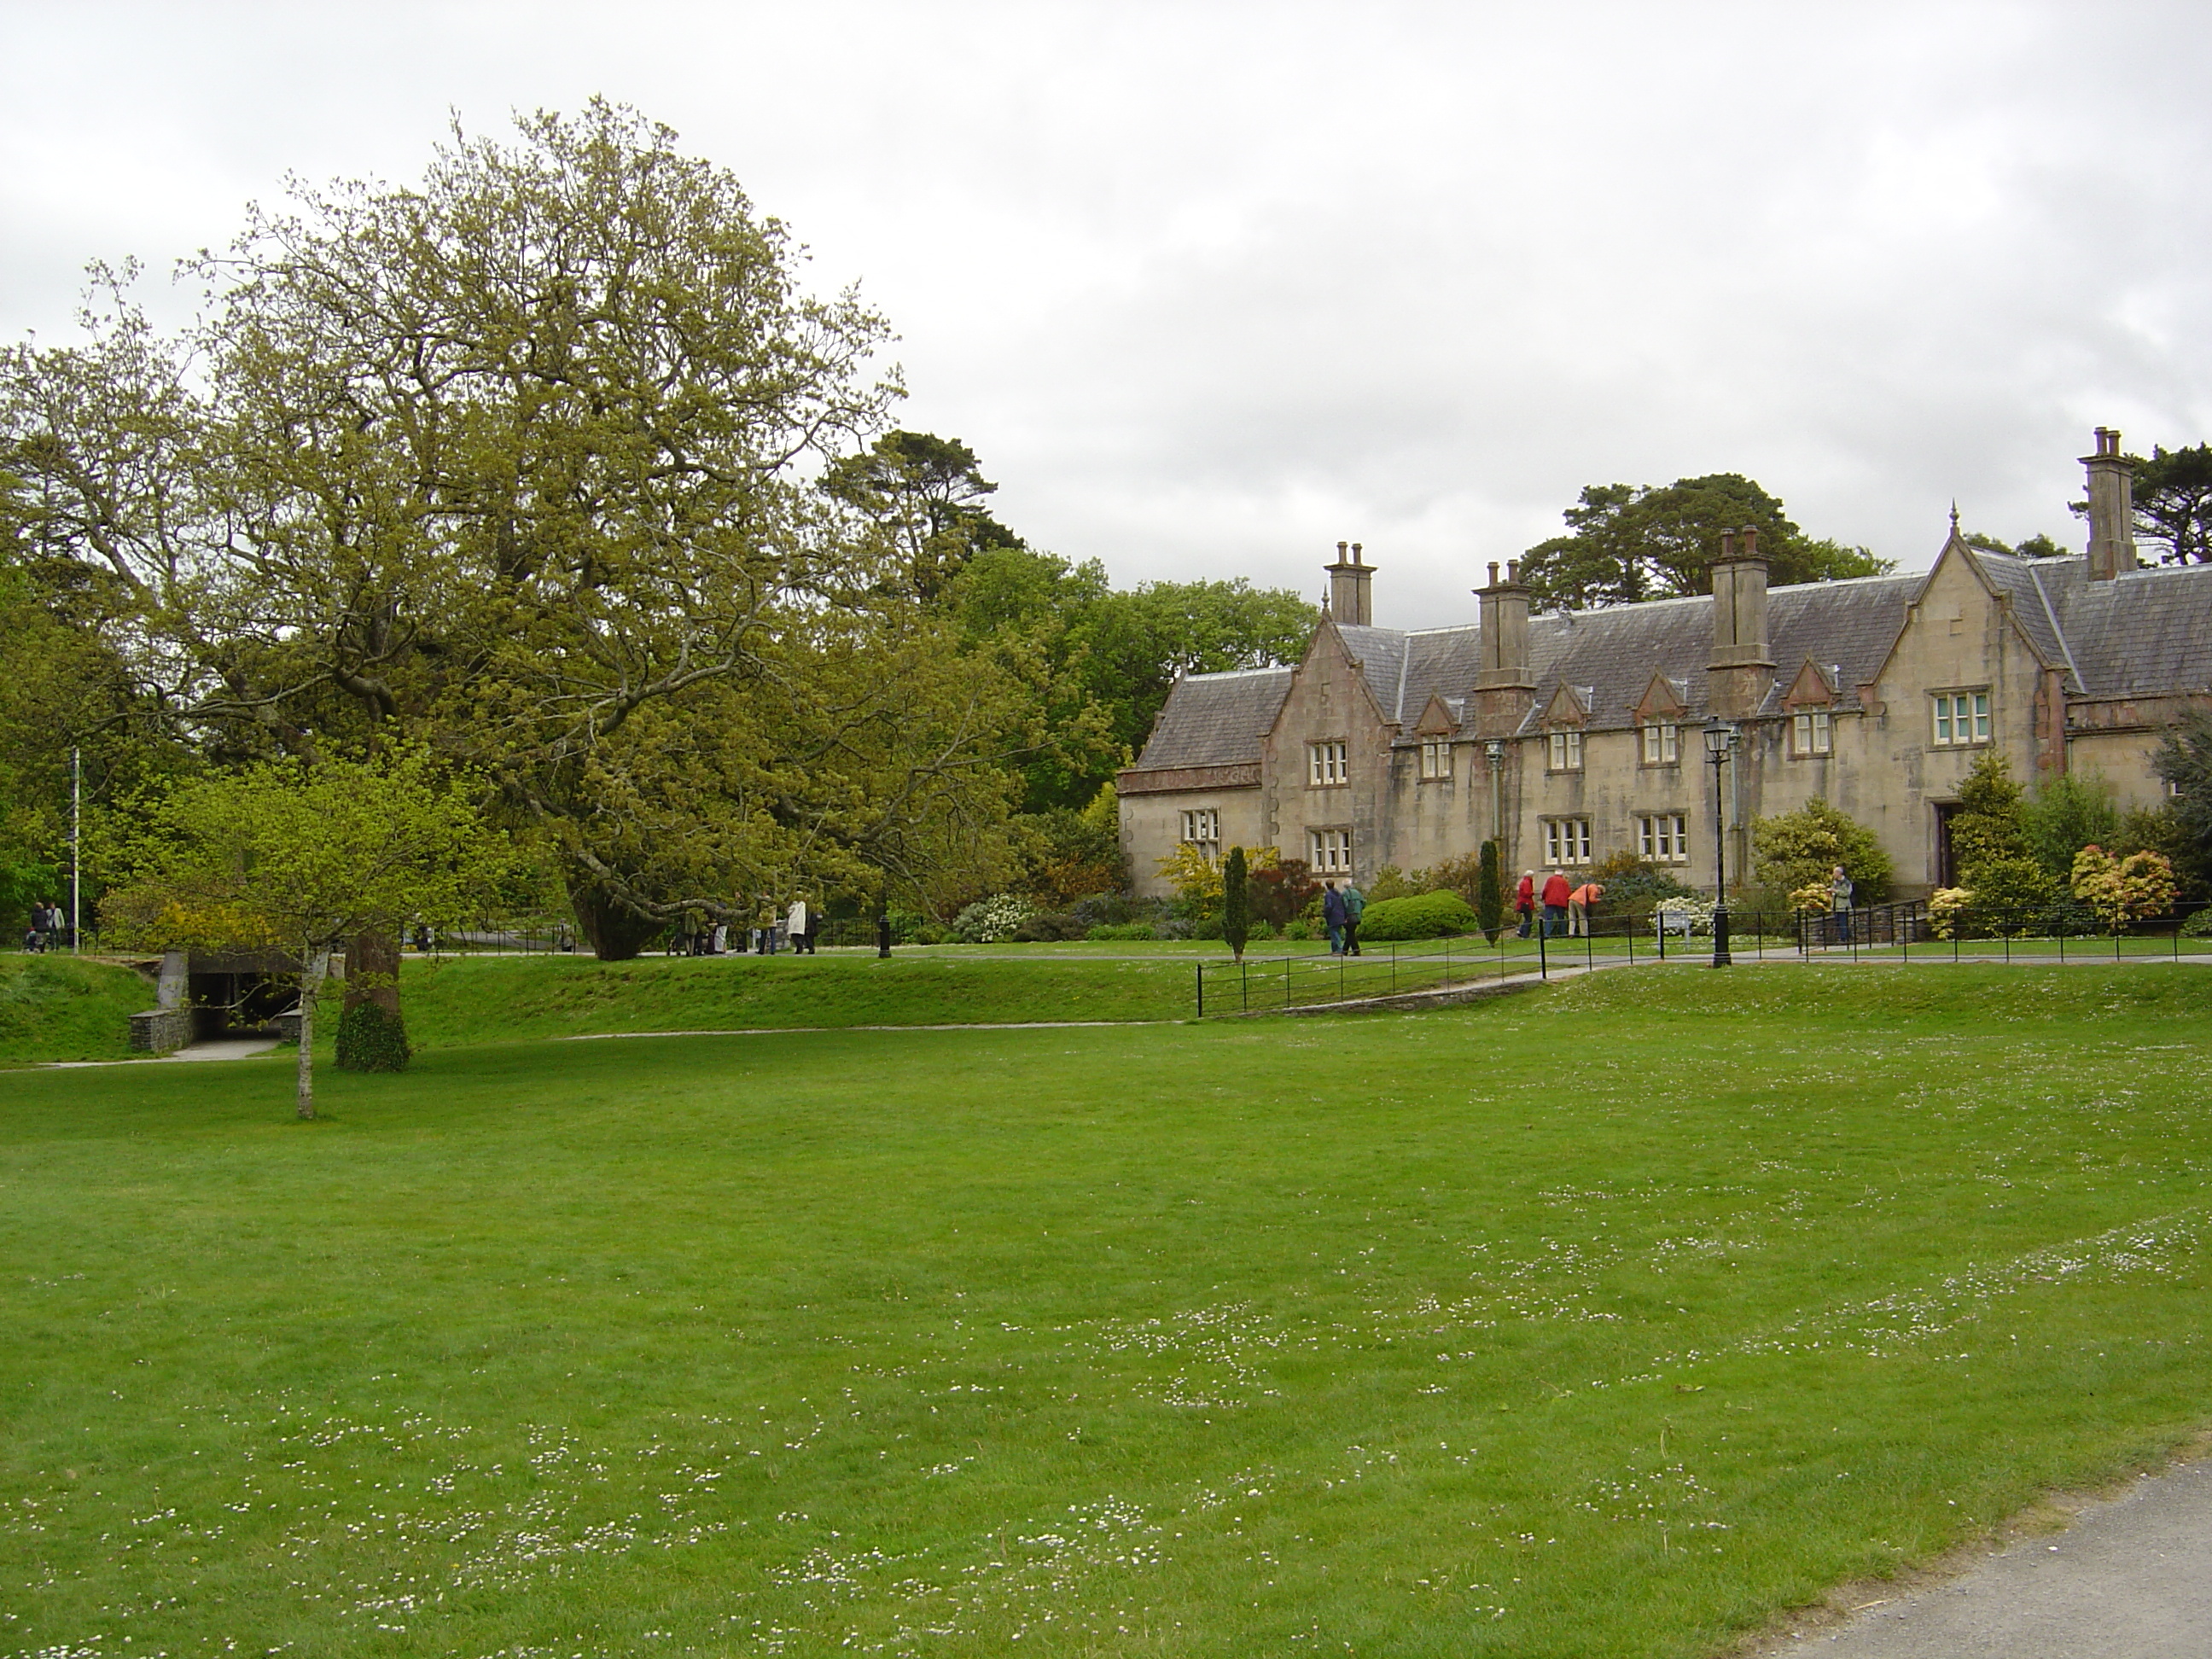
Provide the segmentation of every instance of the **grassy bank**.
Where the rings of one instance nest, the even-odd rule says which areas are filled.
[[[602,963],[582,956],[452,957],[436,964],[410,959],[402,994],[410,1036],[418,1045],[441,1046],[600,1032],[1180,1018],[1192,1012],[1194,969],[1180,961],[1099,959],[1068,962],[994,957],[972,947],[965,956],[901,953],[884,962],[870,956],[690,958],[644,957],[630,963]]]
[[[48,1061],[118,1059],[128,1055],[129,1015],[154,1006],[154,988],[143,976],[126,968],[60,955],[0,954],[0,1066]]]
[[[1941,969],[1603,975],[1501,1002],[1416,1015],[1102,1030],[860,1033],[432,1048],[406,1077],[325,1076],[326,1123],[292,1126],[279,1062],[17,1075],[0,1110],[0,1519],[8,1583],[1,1654],[980,1654],[1697,1656],[1829,1583],[1939,1552],[2056,1484],[2094,1479],[2204,1425],[2211,1390],[2203,1168],[2212,1044],[2201,969]]]

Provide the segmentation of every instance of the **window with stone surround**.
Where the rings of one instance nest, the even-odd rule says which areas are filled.
[[[1636,818],[1638,856],[1648,861],[1657,863],[1681,863],[1688,861],[1685,815],[1678,813],[1644,814]]]
[[[1310,787],[1340,786],[1348,783],[1347,744],[1344,739],[1336,739],[1308,743]]]
[[[1309,865],[1315,872],[1326,875],[1349,874],[1352,870],[1352,831],[1340,830],[1308,830]]]
[[[1826,710],[1797,712],[1791,716],[1790,753],[1793,758],[1825,757],[1832,752],[1832,715]]]
[[[1182,842],[1197,847],[1209,860],[1218,856],[1220,837],[1219,816],[1218,809],[1193,809],[1182,811]]]
[[[1543,821],[1544,862],[1553,867],[1587,865],[1591,860],[1592,840],[1589,818],[1565,818]]]
[[[1578,772],[1583,770],[1583,733],[1578,730],[1554,731],[1548,735],[1548,769],[1553,772]]]
[[[1642,764],[1647,766],[1672,766],[1679,763],[1679,726],[1671,720],[1644,724],[1640,728]]]
[[[1987,744],[1990,739],[1990,696],[1986,688],[1936,694],[1932,697],[1932,742],[1935,746],[1966,746]]]
[[[1424,738],[1420,744],[1419,777],[1424,781],[1449,778],[1453,775],[1452,743],[1449,738]]]

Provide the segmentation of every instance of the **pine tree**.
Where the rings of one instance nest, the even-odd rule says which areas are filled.
[[[1231,848],[1223,865],[1223,936],[1231,948],[1234,959],[1240,963],[1249,936],[1249,902],[1246,854],[1241,846]]]

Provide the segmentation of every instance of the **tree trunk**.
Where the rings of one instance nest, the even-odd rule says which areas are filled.
[[[343,1010],[348,1012],[364,1003],[374,1003],[396,1018],[400,1015],[399,973],[402,950],[397,934],[391,933],[362,933],[348,942]]]
[[[570,896],[580,928],[599,960],[625,961],[633,959],[667,926],[663,921],[640,917],[596,887],[579,884],[571,886]]]
[[[331,954],[327,949],[317,949],[310,953],[301,975],[301,985],[296,1078],[296,1111],[300,1120],[313,1120],[316,1115],[313,1104],[312,1066],[314,1012]]]

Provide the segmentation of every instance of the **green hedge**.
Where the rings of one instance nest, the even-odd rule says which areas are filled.
[[[1393,941],[1437,938],[1474,933],[1479,926],[1475,913],[1458,893],[1444,890],[1371,903],[1366,908],[1359,927],[1362,940]]]

